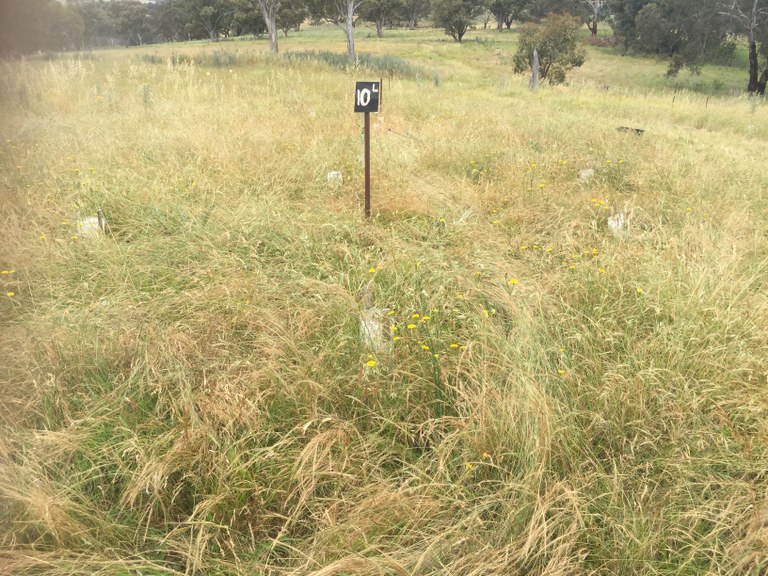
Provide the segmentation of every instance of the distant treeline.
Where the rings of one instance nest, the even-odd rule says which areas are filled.
[[[266,33],[263,6],[277,6],[277,27],[286,34],[308,20],[339,22],[338,17],[351,7],[355,22],[369,22],[380,36],[384,29],[397,26],[416,27],[425,17],[443,28],[442,22],[469,21],[472,26],[494,26],[500,31],[516,22],[536,22],[554,12],[566,12],[583,20],[594,36],[598,36],[598,26],[605,22],[613,32],[608,41],[625,49],[669,58],[672,74],[685,66],[695,70],[701,63],[728,59],[739,39],[747,38],[754,58],[768,45],[768,0],[397,0],[157,0],[151,3],[132,0],[69,0],[65,3],[55,0],[0,0],[0,56],[11,56],[44,51],[79,50],[110,46],[125,46],[202,39],[219,40],[226,37]]]

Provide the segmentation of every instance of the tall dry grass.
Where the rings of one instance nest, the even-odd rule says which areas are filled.
[[[361,119],[351,112],[352,83],[372,71],[336,69],[319,59],[271,59],[242,44],[230,48],[185,47],[185,59],[162,49],[4,63],[0,80],[0,188],[2,192],[2,433],[0,437],[0,573],[7,574],[589,574],[763,574],[768,567],[766,296],[765,108],[762,101],[688,94],[618,92],[584,81],[529,94],[524,79],[510,76],[496,44],[458,48],[435,40],[412,47],[414,69],[436,72],[385,78],[383,109],[373,120],[374,219],[361,218]],[[358,332],[364,290],[385,313],[386,348],[369,350]],[[101,207],[108,220],[106,236],[83,238],[76,221]],[[633,214],[630,233],[613,236],[606,217],[624,210]],[[329,170],[344,171],[340,188],[325,181]],[[614,130],[624,125],[646,128],[642,137]],[[402,56],[412,49],[394,39],[391,51]]]

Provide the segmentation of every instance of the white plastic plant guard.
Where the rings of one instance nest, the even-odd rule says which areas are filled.
[[[328,184],[335,187],[340,187],[343,183],[343,175],[341,171],[329,171],[327,174],[327,180]]]
[[[106,222],[100,208],[95,215],[77,218],[78,232],[80,236],[88,238],[97,238],[104,234],[106,227]]]
[[[629,236],[630,230],[631,215],[624,211],[611,215],[607,220],[607,224],[613,235],[619,238],[626,238]]]
[[[363,310],[360,320],[360,337],[363,344],[376,354],[390,353],[392,345],[387,324],[385,320],[387,316],[388,308],[380,308],[372,307]]]

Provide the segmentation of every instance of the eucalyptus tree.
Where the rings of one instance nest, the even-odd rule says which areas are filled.
[[[281,0],[256,0],[260,9],[266,25],[270,43],[270,51],[273,55],[278,53],[278,33],[277,16],[279,8],[280,8]]]
[[[519,20],[526,20],[527,11],[533,4],[533,0],[492,0],[488,5],[488,9],[493,15],[496,20],[497,30],[501,31],[505,25],[508,30],[514,21]]]
[[[460,43],[466,32],[485,8],[482,3],[477,0],[433,0],[432,7],[432,20],[435,27],[443,28],[444,32],[456,41]]]
[[[288,31],[292,29],[298,30],[303,22],[309,17],[309,13],[305,0],[281,0],[277,15],[277,27],[284,32],[284,36],[288,36]]]
[[[565,14],[551,14],[544,23],[539,25],[527,24],[521,31],[516,53],[513,58],[515,73],[523,73],[532,69],[535,52],[539,61],[539,78],[548,80],[549,84],[560,84],[565,82],[567,73],[570,69],[581,66],[585,62],[586,56],[585,50],[580,44],[579,30],[582,23],[575,17]]]
[[[333,23],[343,30],[346,38],[347,48],[347,53],[350,59],[354,60],[356,55],[355,50],[354,29],[356,13],[364,0],[308,0],[308,4],[309,12],[312,18],[318,21],[324,20]]]
[[[670,59],[668,74],[675,75],[684,67],[697,74],[702,64],[723,51],[728,31],[727,23],[717,10],[719,0],[660,0],[643,6],[635,16],[635,36],[632,41],[633,47],[640,51],[665,57]]]
[[[598,24],[606,18],[608,14],[608,5],[607,0],[581,0],[580,5],[584,13],[584,17],[588,28],[593,36],[596,36],[598,32]]]
[[[621,39],[626,47],[630,45],[635,36],[635,19],[638,13],[644,6],[653,2],[653,0],[608,0],[608,9],[611,15],[610,24],[613,29],[615,35]]]
[[[768,0],[721,0],[718,5],[719,13],[729,19],[737,32],[745,34],[749,47],[749,77],[747,89],[748,93],[764,93],[768,76],[768,66],[763,73],[763,78],[758,78],[758,43],[761,39],[765,48],[766,43],[765,39],[768,34]]]
[[[404,0],[403,13],[404,18],[407,23],[408,28],[413,29],[417,28],[419,21],[423,18],[429,15],[431,9],[430,0]]]
[[[201,26],[212,41],[217,42],[222,35],[226,36],[234,18],[236,10],[236,7],[233,0],[195,0],[197,17],[196,22]]]
[[[375,25],[377,38],[383,37],[383,29],[386,24],[392,24],[402,13],[405,6],[404,0],[366,0],[361,6],[359,12],[360,18]]]

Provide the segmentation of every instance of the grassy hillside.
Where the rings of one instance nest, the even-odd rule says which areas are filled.
[[[358,51],[379,56],[367,67],[340,69],[312,51],[344,51],[343,36],[333,29],[310,29],[281,40],[282,58],[269,58],[264,41],[187,44],[0,63],[0,324],[0,574],[443,575],[760,575],[768,571],[768,173],[768,110],[763,100],[730,94],[744,83],[741,70],[706,69],[701,78],[664,79],[665,64],[592,49],[568,85],[528,92],[526,78],[510,74],[515,35],[477,31],[477,40],[454,45],[438,31],[394,32],[381,41],[360,32]],[[362,218],[362,117],[352,112],[354,81],[384,78],[382,111],[372,118],[373,219]],[[77,223],[102,208],[108,233],[92,237]],[[375,342],[365,338],[360,323],[372,306],[383,329]],[[343,184],[328,183],[328,171],[343,171]],[[608,218],[631,223],[615,234]],[[615,130],[621,126],[643,128],[643,136]]]

